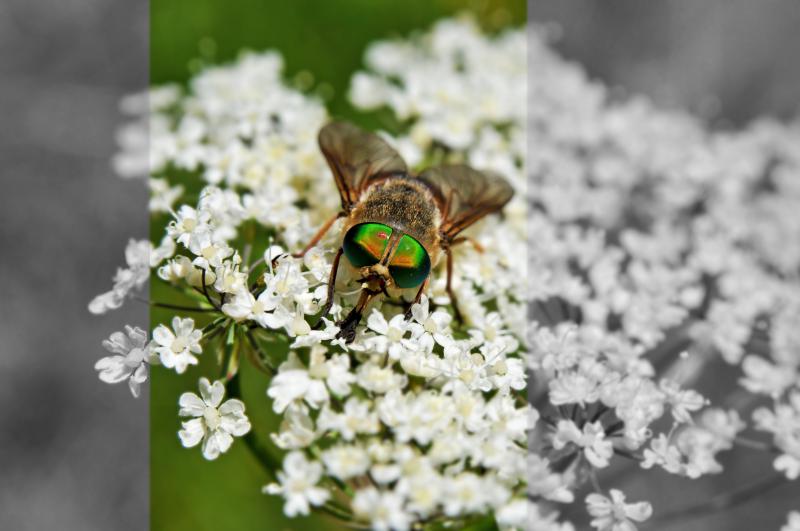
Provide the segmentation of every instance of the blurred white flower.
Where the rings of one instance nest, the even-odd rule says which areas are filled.
[[[141,289],[149,278],[151,254],[153,250],[153,246],[149,240],[136,240],[130,239],[124,252],[128,268],[118,268],[114,280],[113,288],[109,291],[95,297],[89,304],[89,312],[96,314],[101,314],[120,307],[126,298],[132,291]]]
[[[357,517],[370,523],[370,528],[376,531],[404,531],[410,528],[413,519],[404,507],[404,501],[402,497],[390,491],[380,491],[371,486],[367,488],[357,491],[352,503],[353,509]]]
[[[687,423],[691,421],[691,412],[701,409],[707,402],[699,393],[693,390],[682,390],[677,382],[665,379],[660,382],[660,389],[665,395],[665,400],[671,409],[672,415],[676,422]]]
[[[154,213],[171,212],[174,202],[184,193],[184,187],[180,185],[170,186],[169,182],[165,179],[154,178],[150,178],[148,182],[151,195],[149,203],[149,208],[150,212]]]
[[[339,445],[326,450],[322,454],[322,460],[326,468],[330,474],[342,480],[347,480],[353,477],[365,474],[369,469],[371,463],[369,456],[365,450],[356,446]]]
[[[781,527],[780,531],[800,531],[800,511],[790,511],[787,516],[787,523]]]
[[[754,424],[757,429],[769,432],[773,435],[773,443],[782,453],[774,460],[773,465],[776,470],[784,474],[788,479],[793,480],[800,477],[800,391],[792,391],[785,401],[776,402],[772,410],[764,407],[756,409],[753,413]]]
[[[263,492],[274,495],[280,495],[285,498],[284,513],[289,517],[309,514],[311,506],[321,506],[330,498],[330,491],[316,485],[322,477],[323,467],[319,462],[307,460],[305,456],[299,451],[293,451],[285,456],[283,470],[277,473],[278,483],[273,483],[264,487]]]
[[[298,449],[307,447],[315,441],[318,435],[315,429],[314,422],[309,413],[308,407],[303,404],[295,403],[288,407],[286,411],[278,433],[272,433],[271,437],[276,446],[285,450]]]
[[[776,398],[783,394],[787,389],[797,383],[798,375],[796,368],[789,366],[774,365],[764,358],[753,355],[748,355],[743,360],[742,367],[745,377],[740,380],[741,385],[751,392],[765,394]]]
[[[613,446],[611,441],[605,439],[605,432],[601,423],[597,422],[585,424],[581,430],[572,420],[560,420],[553,438],[553,447],[558,450],[564,448],[566,444],[571,443],[582,449],[587,460],[596,467],[603,468],[609,465],[609,461],[613,454]]]
[[[641,502],[626,504],[624,494],[616,489],[610,489],[611,499],[596,493],[589,494],[586,499],[587,510],[592,517],[591,526],[596,528],[600,531],[634,531],[638,528],[632,522],[643,522],[650,518],[653,511],[649,502]]]

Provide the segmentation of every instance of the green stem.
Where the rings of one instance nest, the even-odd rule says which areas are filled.
[[[249,356],[250,361],[262,372],[270,376],[274,376],[275,372],[274,368],[265,362],[269,359],[267,354],[262,351],[256,340],[253,336],[252,330],[247,330],[246,334],[245,334],[252,348],[249,352],[252,352],[253,356]]]
[[[272,481],[277,481],[277,470],[280,470],[282,464],[257,437],[253,429],[241,438],[251,454],[259,463]],[[341,521],[348,527],[355,529],[369,529],[369,527],[362,527],[358,524],[353,522],[353,515],[343,508],[331,502],[326,503],[318,508],[331,516]],[[235,398],[243,401],[241,390],[239,374],[237,374],[226,382],[226,391],[229,398]]]
[[[206,270],[202,268],[201,277],[202,287],[202,291],[206,299],[217,311],[221,311],[221,309],[211,298],[207,290],[206,277]]]
[[[148,300],[140,297],[134,296],[134,300],[147,304],[154,307],[177,310],[179,311],[196,312],[216,312],[217,310],[213,308],[198,308],[166,303]]]
[[[262,466],[269,476],[271,480],[276,480],[276,470],[280,469],[281,465],[280,461],[273,456],[266,446],[262,444],[251,429],[242,439],[250,452],[253,456]],[[229,398],[235,398],[243,401],[240,382],[240,377],[237,375],[226,382],[226,392]]]

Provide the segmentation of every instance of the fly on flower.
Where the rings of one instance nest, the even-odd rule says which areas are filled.
[[[463,230],[487,215],[500,210],[513,197],[513,189],[504,178],[494,173],[476,170],[466,165],[443,165],[430,168],[416,175],[412,175],[400,155],[379,137],[348,123],[334,122],[322,128],[319,134],[319,145],[331,169],[341,197],[342,210],[322,227],[301,254],[305,253],[319,241],[338,218],[346,218],[342,231],[342,242],[334,259],[329,281],[327,303],[323,316],[330,309],[340,259],[343,254],[360,275],[359,280],[363,287],[356,305],[340,323],[339,336],[351,343],[366,306],[375,297],[381,294],[389,295],[386,288],[417,289],[414,303],[419,300],[429,280],[430,271],[444,255],[447,262],[447,289],[457,317],[460,317],[451,285],[452,269],[452,247],[468,239],[458,236]]]

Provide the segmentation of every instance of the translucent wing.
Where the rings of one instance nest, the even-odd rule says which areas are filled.
[[[501,209],[513,196],[513,188],[503,177],[496,173],[485,171],[478,171],[466,165],[446,165],[427,169],[419,175],[419,179],[425,182],[432,191],[442,214],[442,232],[448,239],[452,239],[459,233],[485,216]]]
[[[394,175],[407,173],[407,166],[399,154],[377,135],[365,131],[351,124],[343,122],[333,122],[321,128],[318,140],[321,149],[333,173],[341,198],[343,210],[349,211],[366,188],[378,180]]]

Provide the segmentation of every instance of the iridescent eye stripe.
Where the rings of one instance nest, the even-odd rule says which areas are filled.
[[[401,239],[399,243],[392,259],[389,265],[406,268],[412,268],[420,266],[424,261],[427,254],[422,245],[408,235],[404,235]]]
[[[353,266],[358,267],[364,267],[371,266],[377,263],[386,251],[386,248],[391,237],[392,231],[391,227],[376,223],[366,223],[356,225],[349,229],[344,237],[342,246],[344,253]]]
[[[431,263],[427,252],[421,244],[408,235],[403,235],[398,244],[389,266],[389,271],[397,286],[401,288],[409,288],[418,286],[424,282],[430,272]]]
[[[358,231],[353,240],[358,243],[365,250],[377,259],[381,258],[391,235],[392,229],[382,224],[368,223],[360,226]]]

